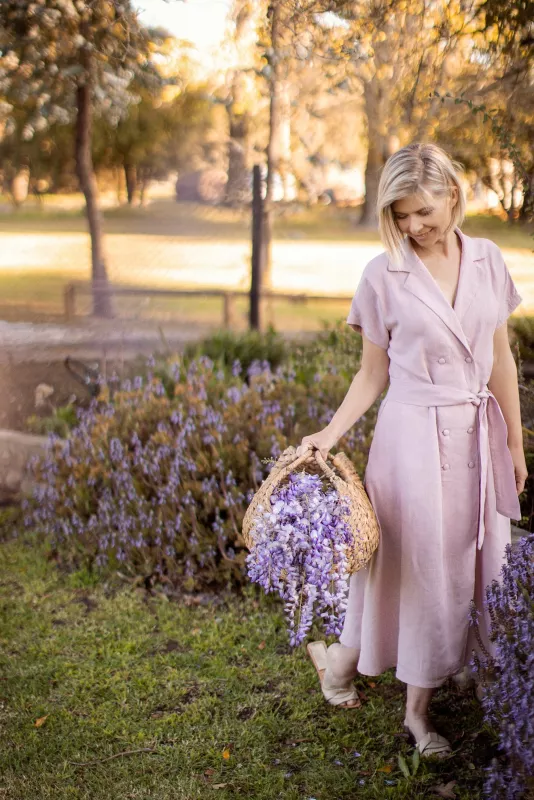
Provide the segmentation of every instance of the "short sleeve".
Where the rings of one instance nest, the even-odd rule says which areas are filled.
[[[501,267],[503,272],[504,280],[499,298],[499,312],[496,326],[497,328],[504,324],[508,318],[522,301],[522,298],[517,289],[501,254],[499,250]]]
[[[373,343],[386,350],[389,346],[389,332],[385,324],[381,310],[379,297],[367,278],[363,275],[352,301],[350,312],[346,321],[353,329],[362,334]]]

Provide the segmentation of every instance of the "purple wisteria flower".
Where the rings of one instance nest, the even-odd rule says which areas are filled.
[[[495,581],[487,587],[485,605],[491,619],[491,637],[495,650],[493,657],[482,647],[483,656],[475,655],[472,665],[486,687],[482,703],[486,721],[499,732],[499,749],[503,757],[501,762],[496,758],[490,766],[484,789],[485,795],[495,800],[519,800],[524,797],[527,786],[534,786],[534,534],[521,539],[515,548],[506,546],[506,561],[502,569],[502,582]],[[476,609],[472,608],[472,624],[477,625]]]
[[[299,472],[290,474],[287,484],[271,495],[271,509],[259,508],[260,512],[253,530],[254,545],[246,560],[249,578],[260,585],[266,593],[275,592],[283,599],[291,646],[297,646],[305,639],[315,618],[322,621],[326,633],[340,635],[347,606],[349,577],[347,555],[352,542],[351,532],[345,518],[349,512],[346,503],[326,480],[317,475]]]

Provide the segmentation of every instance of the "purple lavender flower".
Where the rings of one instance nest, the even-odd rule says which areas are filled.
[[[303,387],[295,384],[295,369],[284,367],[273,372],[267,361],[256,361],[247,375],[243,366],[234,361],[233,375],[223,378],[210,358],[179,360],[160,367],[165,373],[165,391],[152,359],[146,375],[110,388],[77,412],[77,422],[64,445],[54,436],[48,454],[31,465],[36,477],[34,500],[25,507],[25,524],[39,530],[67,564],[84,562],[103,571],[118,569],[122,560],[129,573],[164,575],[172,581],[200,588],[207,583],[238,584],[246,578],[242,565],[243,545],[237,535],[246,508],[270,468],[269,456],[276,456],[301,433],[317,429],[318,419],[330,411],[347,387],[340,376],[328,386],[317,382]],[[287,541],[295,544],[302,574],[294,564],[273,590],[282,593],[295,636],[316,616],[327,625],[335,610],[338,628],[344,604],[337,601],[342,574],[335,546],[321,548],[316,536],[336,526],[335,513],[313,508],[308,529],[303,524],[305,501],[293,486],[295,510],[285,530]],[[357,425],[345,445],[361,453],[366,449],[369,437]],[[274,560],[289,559],[286,544],[271,553]],[[293,594],[302,592],[301,608],[294,608]],[[304,495],[320,491],[313,480]],[[323,578],[326,570],[331,569],[330,581]]]

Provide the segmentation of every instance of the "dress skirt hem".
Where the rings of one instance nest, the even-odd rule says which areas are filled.
[[[367,671],[357,668],[359,674],[368,677],[378,677],[389,669],[396,669],[395,677],[401,682],[421,688],[439,688],[451,678],[455,675],[462,671],[464,667],[468,665],[465,661],[463,661],[441,678],[429,679],[423,679],[400,666],[394,663],[381,669],[371,671]],[[342,645],[350,647],[353,645],[346,645],[341,635],[338,640]]]

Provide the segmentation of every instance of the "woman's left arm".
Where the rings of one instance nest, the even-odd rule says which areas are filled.
[[[502,411],[508,430],[508,446],[511,453],[514,466],[517,492],[519,495],[524,489],[525,482],[528,475],[524,452],[517,372],[515,361],[510,347],[508,335],[508,327],[506,323],[495,330],[493,341],[493,366],[490,378],[488,382],[488,387],[497,400]]]

